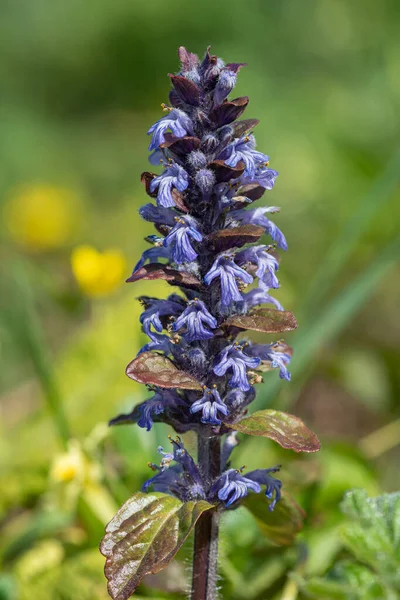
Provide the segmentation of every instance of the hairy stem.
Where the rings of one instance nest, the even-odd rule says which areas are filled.
[[[219,517],[218,512],[210,510],[205,512],[196,524],[193,560],[193,570],[191,600],[216,600],[218,545]],[[198,434],[198,464],[209,486],[214,478],[221,473],[220,438],[206,434]]]

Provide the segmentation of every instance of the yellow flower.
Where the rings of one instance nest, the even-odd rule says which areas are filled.
[[[79,443],[75,440],[70,440],[68,451],[62,454],[57,455],[54,459],[51,470],[51,478],[57,482],[69,482],[74,480],[83,481],[86,469],[85,459],[81,450]]]
[[[122,251],[115,249],[109,249],[102,253],[90,246],[84,245],[78,247],[73,250],[71,258],[71,265],[73,273],[81,289],[89,296],[99,296],[108,294],[118,288],[126,274],[126,261]]]
[[[69,190],[48,185],[30,185],[19,188],[12,193],[5,207],[5,223],[12,237],[20,244],[32,250],[39,251],[50,250],[62,246],[69,240],[77,219],[77,199],[74,193]]]

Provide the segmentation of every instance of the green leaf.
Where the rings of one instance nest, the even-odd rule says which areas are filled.
[[[269,308],[260,308],[247,315],[235,315],[222,324],[223,327],[232,326],[242,329],[262,332],[267,333],[279,333],[296,329],[298,325],[293,313],[289,311],[281,311]]]
[[[369,565],[381,575],[382,579],[400,590],[400,493],[386,494],[376,498],[369,498],[365,490],[354,490],[347,493],[342,503],[341,507],[351,520],[345,527],[342,534],[345,544],[354,554],[358,560]]]
[[[258,411],[236,423],[225,423],[226,427],[245,434],[270,438],[274,440],[284,448],[293,450],[296,452],[317,452],[320,448],[320,444],[316,435],[310,430],[305,425],[301,419],[293,415],[271,409]]]
[[[384,587],[377,574],[366,566],[354,562],[349,560],[338,562],[333,571],[334,577],[344,581],[350,587],[353,592],[357,592],[356,597],[362,600],[379,600],[383,598],[387,600],[393,599],[399,596],[390,595],[391,590]]]
[[[301,581],[300,587],[309,597],[323,600],[396,600],[398,597],[396,593],[382,584],[379,580],[378,575],[364,565],[358,564],[349,560],[345,560],[338,563],[327,578],[313,577],[306,581]]]
[[[315,577],[302,584],[301,589],[306,593],[307,597],[319,600],[357,600],[357,596],[351,593],[351,590],[349,586],[339,582],[331,581],[326,579]]]
[[[263,495],[257,494],[249,494],[244,500],[242,504],[250,511],[255,518],[259,527],[265,536],[272,542],[278,545],[291,545],[294,541],[297,534],[302,528],[304,519],[306,515],[301,507],[288,494],[283,493],[281,498],[275,507],[273,511],[269,511],[269,506]]]
[[[108,580],[108,591],[113,600],[127,600],[145,575],[158,572],[171,561],[183,544],[202,513],[212,508],[212,505],[204,501],[183,503],[178,499],[168,495],[159,493],[146,494],[138,491],[125,503],[106,527],[106,533],[101,543],[100,551],[106,557],[105,574]]]
[[[145,384],[152,384],[164,388],[171,388],[188,389],[201,391],[202,387],[198,381],[189,374],[178,369],[171,360],[164,356],[153,352],[144,352],[129,363],[126,369],[127,376],[135,381]]]

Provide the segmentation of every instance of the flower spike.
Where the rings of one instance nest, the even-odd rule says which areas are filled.
[[[101,550],[107,557],[106,571],[113,600],[128,600],[144,573],[154,573],[171,559],[195,526],[194,585],[216,567],[199,562],[204,553],[198,545],[216,534],[215,520],[220,512],[238,507],[243,501],[251,511],[254,504],[261,515],[273,510],[281,498],[282,483],[275,476],[280,467],[265,468],[246,472],[244,467],[234,468],[234,450],[244,434],[266,437],[291,450],[311,452],[319,449],[318,439],[298,418],[272,409],[251,413],[251,404],[256,397],[256,388],[270,370],[277,370],[281,378],[289,382],[292,351],[283,341],[256,344],[237,337],[247,330],[274,334],[295,329],[297,321],[270,292],[278,288],[279,249],[287,250],[286,237],[270,216],[280,210],[275,206],[248,206],[273,189],[278,173],[270,165],[270,157],[258,149],[253,132],[258,120],[241,118],[250,100],[246,97],[229,98],[243,63],[225,63],[207,49],[203,60],[181,46],[178,52],[180,64],[175,74],[169,74],[171,88],[164,113],[148,130],[150,158],[155,172],[143,172],[141,180],[150,199],[139,211],[145,222],[143,235],[148,245],[127,281],[169,284],[178,291],[162,299],[140,295],[143,311],[139,320],[147,340],[125,370],[131,379],[146,385],[151,394],[128,414],[116,417],[110,424],[134,423],[148,431],[161,421],[172,427],[179,435],[191,431],[198,435],[197,463],[180,437],[170,437],[169,449],[157,448],[162,459],[149,464],[152,474],[133,503],[140,513],[130,513],[125,504],[108,528]],[[149,542],[153,531],[158,532],[155,543]],[[146,230],[153,223],[155,233]],[[169,538],[161,540],[160,530]]]

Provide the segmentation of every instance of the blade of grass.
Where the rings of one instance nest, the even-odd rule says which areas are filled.
[[[320,306],[348,258],[355,248],[361,237],[377,213],[382,210],[384,203],[389,201],[400,180],[400,147],[393,155],[383,172],[377,179],[367,194],[360,203],[352,215],[345,223],[342,230],[337,237],[321,263],[300,306],[298,314],[311,314],[312,310]]]
[[[13,288],[10,295],[9,304],[2,314],[4,325],[9,329],[14,340],[19,347],[20,354],[29,358],[42,388],[46,402],[52,416],[56,431],[62,444],[65,448],[70,437],[68,424],[64,409],[60,392],[55,377],[50,356],[50,352],[45,341],[36,308],[32,289],[24,266],[19,262],[15,262],[11,270],[13,274]]]
[[[389,244],[364,271],[341,292],[337,295],[320,316],[314,321],[310,320],[309,325],[305,323],[290,343],[294,349],[294,358],[291,369],[293,378],[299,377],[307,367],[315,354],[323,344],[327,344],[339,334],[373,291],[383,277],[398,259],[400,250],[400,235]],[[268,406],[279,392],[282,382],[277,376],[274,381],[269,381],[265,393],[260,395],[255,407],[259,407],[261,402],[263,407]],[[289,403],[287,398],[285,404]],[[281,403],[278,408],[282,408]]]

